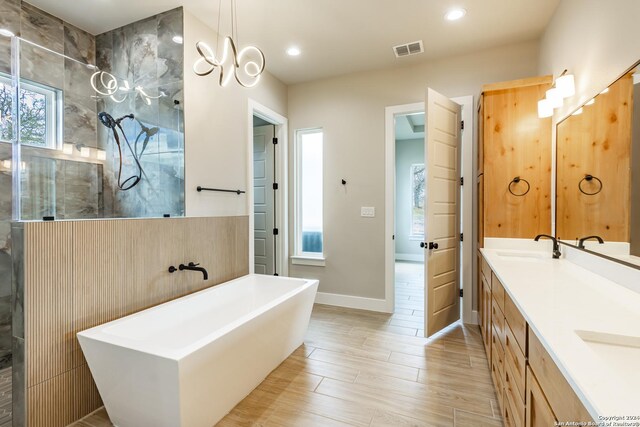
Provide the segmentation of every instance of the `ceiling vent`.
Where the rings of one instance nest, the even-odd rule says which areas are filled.
[[[398,58],[412,55],[419,54],[424,52],[423,43],[421,40],[401,45],[395,46],[393,48],[396,57]]]

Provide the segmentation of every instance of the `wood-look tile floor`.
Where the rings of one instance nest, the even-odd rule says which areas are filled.
[[[502,426],[491,378],[479,330],[476,326],[465,326],[458,323],[429,339],[417,336],[420,322],[412,320],[408,311],[391,315],[371,312],[315,305],[305,343],[276,369],[220,422],[217,426],[377,426]],[[73,427],[106,427],[111,425],[104,409],[77,423]],[[417,323],[397,325],[396,320]]]

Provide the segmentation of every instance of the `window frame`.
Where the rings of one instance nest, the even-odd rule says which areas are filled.
[[[322,134],[322,141],[323,163],[322,171],[323,189],[324,191],[324,131],[322,127],[315,127],[313,128],[298,129],[295,131],[294,150],[294,253],[291,257],[292,264],[318,266],[324,266],[325,259],[324,206],[324,194],[321,195],[322,199],[323,212],[322,235],[322,253],[310,252],[302,252],[302,237],[303,239],[302,227],[302,149],[301,145],[303,136],[318,133]]]
[[[20,79],[20,90],[24,90],[44,96],[46,113],[45,124],[45,145],[30,144],[20,141],[21,145],[27,147],[54,150],[61,150],[63,145],[63,125],[62,90],[24,79]],[[11,76],[0,71],[0,83],[11,86],[13,85]],[[11,143],[11,141],[1,140],[1,142]]]
[[[424,240],[424,222],[423,225],[423,233],[419,234],[415,234],[413,229],[414,223],[413,199],[414,193],[414,181],[413,176],[415,167],[423,167],[426,181],[426,167],[425,163],[412,163],[409,168],[409,225],[410,223],[409,232],[409,240]],[[426,193],[423,202],[423,213],[425,208],[424,204],[426,200]],[[424,221],[424,215],[423,217],[423,223]]]

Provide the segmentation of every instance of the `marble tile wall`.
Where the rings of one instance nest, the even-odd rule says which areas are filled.
[[[147,127],[158,127],[158,132],[150,141],[147,149],[141,159],[144,174],[141,182],[129,191],[118,190],[116,177],[118,157],[113,135],[101,125],[98,131],[98,146],[108,152],[104,180],[104,215],[119,217],[149,217],[165,215],[184,216],[184,179],[183,46],[173,41],[174,36],[183,36],[183,11],[178,8],[96,36],[97,67],[101,70],[111,73],[119,79],[128,81],[131,87],[141,86],[152,98],[148,99],[142,96],[129,96],[124,102],[115,102],[109,98],[98,101],[98,110],[107,112],[116,118],[132,113]],[[141,129],[140,123],[128,120],[123,123],[128,139],[134,142]],[[123,178],[136,172],[131,157],[125,147],[125,158],[130,164],[123,169]]]

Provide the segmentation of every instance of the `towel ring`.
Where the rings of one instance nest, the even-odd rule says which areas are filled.
[[[584,178],[579,182],[578,186],[581,193],[591,196],[591,195],[595,195],[601,192],[603,188],[603,184],[601,180],[598,178],[592,175],[588,174],[586,174]],[[590,182],[594,180],[597,181],[599,185],[599,189],[597,191],[593,192],[588,192],[584,191],[582,187],[582,183],[585,181]]]
[[[517,175],[510,183],[508,187],[509,192],[513,195],[517,197],[520,197],[526,195],[530,190],[530,186],[529,182],[525,179],[521,178]],[[522,192],[524,193],[517,194],[513,192],[512,187],[515,184],[519,184],[517,183],[522,182],[526,183],[527,187],[526,191]]]

